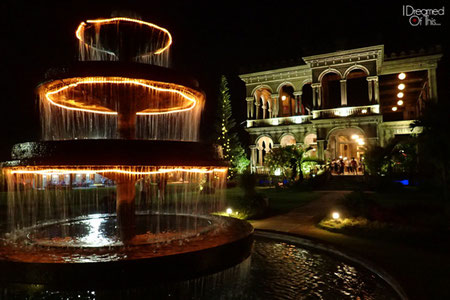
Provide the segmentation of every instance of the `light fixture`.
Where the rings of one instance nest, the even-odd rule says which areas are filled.
[[[398,76],[399,79],[402,80],[406,78],[406,74],[404,73],[400,73]]]
[[[403,98],[404,97],[404,93],[403,92],[399,92],[397,95],[398,98]]]
[[[362,139],[358,139],[357,141],[358,145],[362,145],[361,146],[365,144],[364,140]]]
[[[282,101],[285,101],[286,100],[286,96],[284,94],[281,98]]]
[[[405,89],[405,85],[402,83],[398,85],[398,89],[400,90],[404,90]]]
[[[334,212],[332,213],[332,217],[334,220],[338,220],[340,217],[340,216],[339,212]]]
[[[233,213],[232,209],[231,208],[227,208],[226,211],[227,214],[230,215]]]
[[[392,106],[392,111],[395,111],[393,112],[397,111],[398,108],[395,106],[393,108]]]
[[[354,134],[350,137],[355,140],[359,139],[359,135],[355,134]]]
[[[367,112],[367,109],[362,109],[361,113],[362,112],[364,114],[368,113]]]
[[[403,100],[398,100],[397,103],[397,105],[401,106],[401,104],[402,106],[404,102],[403,101]]]

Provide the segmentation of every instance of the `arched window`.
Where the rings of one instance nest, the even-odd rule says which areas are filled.
[[[326,109],[340,107],[341,103],[341,97],[340,84],[341,76],[338,74],[329,72],[322,77],[321,83],[322,89],[322,109]]]
[[[269,152],[270,152],[273,147],[273,141],[270,137],[266,136],[262,136],[264,137],[260,137],[257,141],[257,147],[258,153],[257,162],[259,165],[263,165],[265,155]]]
[[[292,86],[288,85],[284,85],[280,90],[279,97],[280,97],[279,106],[279,112],[278,116],[280,117],[287,116],[292,116],[294,113],[295,102],[294,89]]]
[[[295,137],[291,134],[286,134],[281,138],[280,143],[281,147],[293,145],[296,145],[296,141]]]
[[[348,73],[347,78],[347,106],[361,106],[369,104],[369,97],[368,90],[367,75],[365,71],[359,69],[355,69]]]
[[[313,105],[312,90],[311,83],[306,83],[308,84],[303,85],[302,90],[302,105],[304,110],[304,114],[309,114],[309,112],[313,110]]]

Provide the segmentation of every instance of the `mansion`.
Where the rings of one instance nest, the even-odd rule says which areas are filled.
[[[366,149],[372,145],[384,146],[396,137],[409,136],[411,132],[410,124],[420,115],[426,101],[437,101],[437,89],[436,70],[442,55],[438,47],[428,52],[422,50],[415,52],[386,55],[384,51],[384,44],[367,47],[303,57],[304,64],[297,66],[239,75],[246,85],[247,120],[246,129],[251,139],[251,171],[264,174],[268,171],[264,164],[264,156],[274,148],[289,145],[299,145],[310,148],[310,154],[326,161],[340,158],[361,159]]]

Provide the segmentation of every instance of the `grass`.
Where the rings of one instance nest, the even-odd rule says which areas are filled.
[[[435,247],[450,250],[450,224],[448,216],[448,205],[433,193],[420,191],[413,189],[404,189],[393,192],[373,193],[353,192],[344,199],[341,205],[343,210],[342,218],[335,220],[328,217],[322,220],[317,226],[326,230],[356,236],[395,242],[401,241],[405,244],[417,246],[423,248]]]
[[[300,192],[290,189],[262,188],[257,188],[256,191],[261,198],[264,206],[264,214],[256,216],[256,218],[267,217],[273,215],[286,213],[296,208],[304,205],[318,198],[319,194],[315,192]],[[226,190],[227,205],[235,211],[237,210],[241,210],[237,216],[234,212],[231,216],[243,219],[251,219],[255,217],[252,210],[257,210],[261,208],[257,206],[248,208],[245,204],[253,200],[245,198],[244,191],[238,187],[233,187]],[[229,215],[223,212],[222,215]]]

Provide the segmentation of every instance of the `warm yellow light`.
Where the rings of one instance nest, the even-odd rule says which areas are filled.
[[[403,92],[399,92],[397,95],[398,98],[403,98],[404,97],[404,93]]]
[[[365,143],[363,139],[359,139],[358,138],[357,143],[362,146],[362,145],[366,144]]]
[[[404,102],[403,101],[403,100],[398,100],[397,103],[397,105],[401,106],[401,104],[402,106]]]
[[[284,94],[281,98],[282,101],[285,101],[286,100],[286,96]]]
[[[399,79],[402,80],[406,78],[406,74],[404,73],[400,73],[398,76]]]
[[[168,173],[175,172],[198,173],[212,173],[217,172],[221,173],[227,171],[227,168],[212,168],[214,169],[206,168],[202,169],[198,168],[176,168],[160,169],[153,171],[132,171],[124,169],[117,168],[103,169],[82,169],[84,168],[76,169],[60,169],[56,168],[52,169],[34,169],[36,168],[29,169],[25,168],[21,169],[12,169],[10,174],[26,174],[49,175],[64,175],[73,174],[88,175],[104,173],[111,173],[133,175],[148,175]]]
[[[397,111],[398,108],[395,106],[393,108],[392,106],[392,111]]]
[[[354,134],[350,137],[355,140],[359,139],[359,135],[355,134]]]
[[[83,39],[82,33],[86,27],[87,23],[96,24],[105,24],[117,22],[117,23],[122,21],[125,22],[136,23],[150,27],[159,30],[163,32],[168,36],[168,40],[166,44],[163,48],[157,50],[154,54],[160,54],[169,48],[172,43],[172,37],[169,31],[166,29],[151,23],[140,20],[130,18],[122,17],[114,17],[116,18],[102,19],[92,20],[88,20],[85,22],[80,23],[77,29],[75,34],[78,39],[86,44]]]
[[[405,84],[402,83],[398,85],[398,89],[400,90],[404,90],[405,88]]]
[[[340,216],[339,212],[333,212],[332,214],[332,218],[336,220],[340,218]]]
[[[362,111],[360,111],[364,114],[367,113],[367,109],[362,109]]]
[[[227,214],[230,215],[233,213],[232,209],[231,208],[227,208],[226,211]]]
[[[175,85],[173,86],[181,89],[169,88],[164,88],[150,83],[150,81],[145,80],[117,77],[94,77],[88,78],[76,78],[77,82],[66,85],[55,90],[49,91],[45,94],[45,98],[52,104],[59,107],[70,110],[102,114],[117,115],[117,112],[108,109],[104,107],[84,105],[72,99],[60,100],[53,99],[55,96],[65,90],[79,86],[77,85],[90,84],[130,84],[140,86],[161,92],[165,92],[179,95],[191,104],[184,106],[174,107],[159,111],[153,111],[149,112],[145,111],[137,112],[136,115],[155,115],[173,113],[191,110],[196,106],[197,100],[195,96],[187,90],[182,90],[180,86]],[[62,102],[65,104],[58,103],[58,101]],[[66,104],[74,105],[73,107]]]

